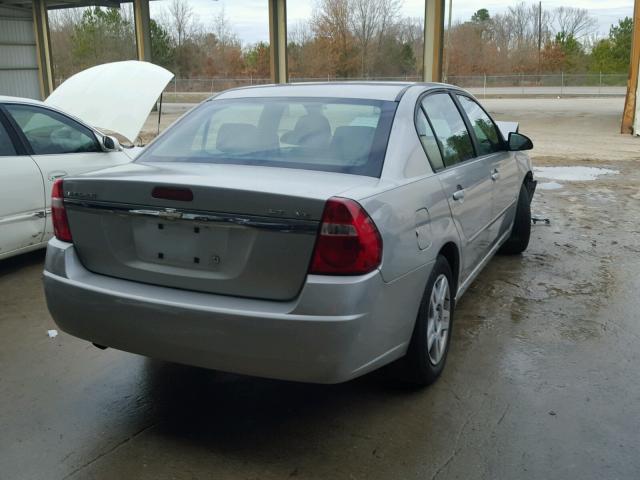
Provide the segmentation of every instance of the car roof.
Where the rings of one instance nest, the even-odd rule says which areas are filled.
[[[19,97],[11,96],[4,96],[0,95],[0,105],[4,103],[15,103],[27,105],[32,105],[41,107],[53,111],[57,112],[76,121],[86,127],[96,132],[101,133],[99,129],[94,128],[82,120],[60,109],[47,104],[41,101],[28,98]]]
[[[33,99],[20,97],[10,96],[4,96],[0,95],[0,103],[20,103],[38,105],[45,105],[41,101]]]
[[[419,86],[425,89],[448,87],[452,86],[437,83],[364,81],[322,82],[263,85],[243,87],[225,91],[214,97],[218,99],[253,98],[270,97],[291,97],[346,98],[391,101],[397,101],[408,88],[415,86]]]

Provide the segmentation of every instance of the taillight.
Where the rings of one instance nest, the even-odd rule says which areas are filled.
[[[152,197],[160,199],[163,199],[179,201],[184,201],[189,202],[193,200],[193,193],[190,189],[186,188],[172,187],[161,187],[159,186],[152,189]]]
[[[370,217],[358,203],[353,200],[336,197],[327,200],[325,207],[310,269],[310,274],[339,275],[359,275],[369,273],[379,266],[382,256],[382,240],[376,226]]]
[[[70,230],[67,216],[63,201],[63,179],[57,179],[54,183],[52,189],[51,209],[52,219],[55,237],[60,240],[66,242],[72,242],[71,230]]]

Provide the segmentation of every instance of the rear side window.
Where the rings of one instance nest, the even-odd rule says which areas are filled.
[[[12,156],[16,155],[16,152],[10,137],[3,124],[0,121],[0,156]]]
[[[466,114],[471,124],[478,143],[478,155],[486,155],[497,152],[502,151],[503,147],[501,139],[496,126],[491,119],[481,107],[474,101],[468,97],[459,95],[458,98],[462,107]]]
[[[5,106],[14,119],[29,143],[35,154],[57,154],[91,152],[96,152],[100,151],[98,144],[93,134],[90,130],[65,116],[56,112],[35,106],[10,104]]]
[[[422,145],[434,171],[440,170],[444,168],[444,164],[438,143],[434,133],[422,109],[419,108],[416,117],[416,128]]]
[[[242,99],[216,100],[204,103],[146,149],[135,161],[144,162],[178,162],[256,165],[328,171],[380,177],[396,103],[387,101],[321,98],[249,98]]]
[[[472,141],[463,119],[452,98],[446,93],[438,93],[426,96],[423,100],[422,105],[432,125],[442,152],[445,168],[475,157]]]

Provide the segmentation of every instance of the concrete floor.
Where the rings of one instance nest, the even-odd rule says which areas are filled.
[[[571,479],[636,479],[640,474],[640,325],[639,319],[640,262],[638,236],[640,139],[616,135],[622,103],[615,98],[562,104],[504,100],[485,102],[500,118],[521,120],[523,133],[531,133],[538,146],[534,153],[538,164],[606,166],[621,173],[591,182],[566,182],[557,190],[540,191],[534,202],[534,215],[551,218],[551,226],[534,226],[530,249],[521,257],[495,257],[458,305],[451,355],[442,378],[432,387],[415,392],[392,387],[380,373],[336,386],[306,385],[235,376],[160,362],[113,350],[102,351],[63,333],[51,340],[45,331],[55,327],[47,312],[40,282],[43,254],[39,252],[0,262],[0,479],[193,479],[197,478],[240,479],[322,478],[369,479]]]

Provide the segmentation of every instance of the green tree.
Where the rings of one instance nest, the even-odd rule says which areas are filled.
[[[404,43],[400,49],[399,62],[400,73],[407,75],[408,74],[413,74],[416,69],[416,60],[414,52],[412,47],[409,43]]]
[[[72,36],[72,58],[80,70],[103,63],[136,58],[134,31],[132,22],[122,17],[119,9],[111,8],[102,10],[99,6],[84,11],[81,21],[75,26]]]
[[[270,73],[270,67],[269,44],[262,42],[258,42],[247,50],[244,52],[244,59],[246,67],[246,72],[249,74],[261,77],[269,77]]]
[[[580,66],[584,66],[585,53],[582,44],[575,38],[573,34],[567,34],[564,32],[557,33],[553,43],[562,53],[564,61],[563,63],[562,69],[567,72],[574,72],[580,69]]]
[[[491,18],[489,12],[486,8],[483,8],[478,10],[472,15],[471,20],[474,23],[484,23],[489,22]]]
[[[151,50],[151,61],[154,63],[169,69],[173,68],[174,56],[174,49],[172,45],[171,37],[166,29],[162,25],[158,24],[155,20],[151,19],[150,22]]]
[[[590,69],[592,72],[615,73],[627,73],[629,69],[633,29],[633,19],[626,17],[618,22],[618,25],[612,25],[608,38],[599,41],[593,48],[591,55]]]

